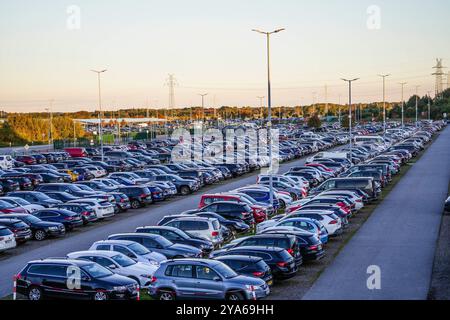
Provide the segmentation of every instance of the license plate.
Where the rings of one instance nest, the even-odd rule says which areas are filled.
[[[273,280],[270,280],[266,283],[270,286],[273,284]]]

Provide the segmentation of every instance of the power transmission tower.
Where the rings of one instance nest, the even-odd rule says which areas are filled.
[[[433,73],[431,74],[434,75],[436,77],[435,90],[435,97],[438,98],[442,94],[443,90],[443,77],[444,75],[443,68],[446,68],[442,66],[442,59],[437,58],[436,61],[436,66],[435,66],[432,68],[437,70]]]
[[[172,117],[173,115],[173,111],[175,107],[175,86],[178,86],[178,83],[176,79],[175,78],[174,74],[169,74],[169,76],[166,80],[166,84],[169,88],[169,110],[172,110]]]

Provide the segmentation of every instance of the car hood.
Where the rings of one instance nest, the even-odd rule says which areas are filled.
[[[155,261],[159,263],[161,263],[163,261],[167,260],[167,257],[164,255],[160,253],[156,252],[152,252],[143,256],[144,258]]]
[[[159,267],[158,265],[146,264],[141,262],[137,262],[136,264],[129,266],[125,268],[126,270],[135,273],[139,273],[140,275],[144,274],[148,274],[153,275],[158,268]]]
[[[173,244],[173,245],[168,247],[167,249],[175,250],[179,250],[184,252],[195,253],[197,254],[201,252],[199,249],[189,245],[179,244]]]
[[[235,277],[230,279],[227,279],[227,281],[238,284],[245,285],[262,286],[266,284],[264,280],[254,277],[250,277],[242,275],[239,275]]]
[[[105,282],[109,285],[116,286],[125,286],[129,285],[136,284],[136,281],[131,279],[127,277],[116,274],[113,274],[108,276],[97,279],[98,280]]]
[[[33,223],[33,227],[59,227],[64,225],[62,223],[54,222],[40,221],[42,222],[38,222],[34,224]]]

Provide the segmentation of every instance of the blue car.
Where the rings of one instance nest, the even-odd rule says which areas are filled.
[[[258,202],[260,202],[266,204],[270,204],[270,193],[271,192],[260,189],[255,189],[247,188],[249,189],[243,188],[245,189],[239,189],[238,191],[239,193],[243,193],[249,196]],[[276,210],[277,209],[281,206],[279,200],[274,197],[273,200],[273,206]]]

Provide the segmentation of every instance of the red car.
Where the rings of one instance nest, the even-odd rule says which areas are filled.
[[[260,223],[267,220],[268,214],[266,208],[262,206],[254,204],[249,201],[243,197],[238,195],[222,194],[205,194],[204,196],[203,194],[198,207],[200,209],[215,202],[224,201],[242,203],[244,203],[250,206],[253,212],[253,216],[256,223]]]
[[[70,155],[70,157],[74,158],[87,157],[88,155],[88,154],[85,148],[67,148],[63,149]]]
[[[15,159],[16,161],[24,163],[28,165],[32,165],[36,164],[36,160],[35,158],[31,156],[24,155],[22,156],[16,156]]]

